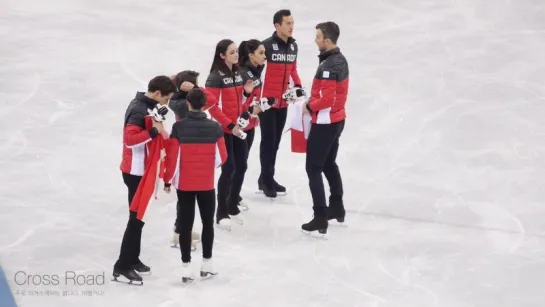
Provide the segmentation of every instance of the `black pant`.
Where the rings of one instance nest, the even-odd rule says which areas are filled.
[[[177,220],[178,220],[176,232],[179,233],[179,240],[181,253],[183,262],[187,263],[191,261],[191,252],[192,232],[195,214],[195,200],[198,204],[203,227],[201,240],[203,249],[203,258],[208,259],[212,258],[212,253],[214,237],[214,229],[213,225],[215,208],[216,203],[215,196],[215,189],[207,191],[185,191],[177,190],[179,209],[177,213]]]
[[[254,140],[255,134],[255,127],[247,131],[245,131],[247,135],[246,140],[247,145],[248,149],[248,153],[249,152],[252,146]]]
[[[227,160],[222,166],[222,170],[217,184],[218,196],[218,209],[216,215],[217,222],[218,221],[223,218],[227,218],[229,214],[235,215],[240,212],[238,208],[239,197],[247,168],[248,148],[246,141],[239,138],[231,134],[225,134],[224,138],[228,155]]]
[[[323,172],[330,186],[330,195],[329,200],[330,206],[339,207],[343,207],[343,186],[340,172],[336,162],[337,153],[339,148],[339,140],[345,125],[345,120],[331,124],[312,124],[307,144],[306,166],[306,170],[309,180],[309,184],[312,196],[313,202],[314,215],[318,217],[325,217],[327,208],[325,192],[322,176]]]
[[[121,245],[119,257],[114,266],[119,269],[124,270],[132,268],[133,265],[140,264],[141,262],[139,258],[141,250],[141,242],[142,230],[145,223],[137,218],[137,213],[129,210],[129,219],[124,234]],[[126,173],[122,173],[124,182],[128,189],[128,197],[129,207],[134,197],[139,184],[142,177],[128,174]]]
[[[260,177],[265,185],[273,188],[274,184],[275,166],[277,153],[281,139],[282,133],[285,125],[287,114],[287,108],[272,108],[264,112],[259,113],[260,121],[261,139],[260,150],[261,173]]]
[[[129,208],[135,195],[140,182],[142,178],[142,176],[131,175],[131,174],[126,173],[122,173],[123,179],[124,182],[128,189],[128,200]]]

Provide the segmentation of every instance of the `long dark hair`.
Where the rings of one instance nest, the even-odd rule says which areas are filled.
[[[232,40],[228,39],[223,39],[217,43],[212,64],[211,66],[210,73],[211,73],[216,70],[220,70],[230,75],[233,70],[233,72],[237,70],[238,70],[238,65],[234,64],[232,68],[232,71],[229,69],[225,63],[224,59],[221,58],[220,54],[224,54],[225,55],[229,46],[234,43]]]
[[[240,65],[245,65],[248,60],[249,62],[249,55],[250,53],[254,53],[259,47],[259,46],[263,44],[258,40],[256,39],[249,39],[251,40],[243,41],[241,42],[239,48],[239,61]]]

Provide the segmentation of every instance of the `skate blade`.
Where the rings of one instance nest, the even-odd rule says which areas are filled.
[[[181,247],[177,244],[173,244],[169,247],[178,249]],[[191,251],[196,251],[197,248],[196,245],[192,245],[191,247]]]
[[[111,281],[129,285],[138,286],[143,286],[143,281],[132,281],[128,279],[121,275],[120,276],[116,276],[114,275],[111,280]]]
[[[182,277],[182,283],[185,285],[190,284],[194,282],[194,278],[190,277]]]
[[[230,216],[232,222],[239,225],[243,225],[244,221],[236,216]]]
[[[277,192],[277,196],[287,196],[287,192]],[[264,195],[263,191],[261,190],[257,191],[256,190],[255,194],[262,195]]]
[[[209,279],[217,275],[218,274],[217,272],[215,273],[208,272],[202,271],[200,271],[200,275],[202,279]]]
[[[329,222],[328,220],[328,225],[331,226],[337,227],[341,227],[345,228],[349,226],[345,223],[347,222],[339,222],[336,220],[330,220]]]
[[[326,233],[322,233],[318,231],[314,231],[310,232],[309,231],[301,230],[303,234],[304,234],[310,237],[318,239],[328,240],[328,234]]]
[[[232,229],[232,227],[230,226],[226,226],[218,224],[215,224],[215,226],[222,230],[229,231],[233,230]]]

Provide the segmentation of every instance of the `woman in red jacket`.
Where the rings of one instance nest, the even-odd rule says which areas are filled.
[[[228,155],[227,160],[222,166],[222,170],[217,186],[218,207],[216,214],[216,223],[226,229],[231,230],[231,219],[238,224],[243,224],[238,206],[240,193],[247,167],[248,147],[246,140],[242,138],[244,127],[240,125],[240,116],[246,112],[244,107],[254,88],[253,82],[244,83],[239,71],[238,63],[239,57],[237,46],[232,40],[224,39],[217,44],[209,76],[206,81],[205,87],[216,99],[208,99],[207,108],[213,119],[219,122],[223,129],[225,142]],[[217,98],[217,103],[214,102]]]
[[[249,98],[248,96],[247,102],[252,102],[255,100],[261,101],[262,86],[261,77],[266,59],[265,48],[263,44],[258,39],[249,39],[251,40],[241,42],[239,49],[239,62],[241,66],[240,73],[244,83],[250,81],[254,84],[254,89]],[[250,119],[250,123],[244,130],[247,135],[246,139],[249,152],[253,143],[255,132],[255,128],[259,123],[258,117],[255,116]],[[253,114],[261,113],[261,109],[254,110],[250,107],[251,103],[244,103],[245,110],[251,110]],[[248,210],[247,205],[242,203],[242,198],[239,198],[239,206],[245,210]],[[274,104],[274,98],[270,98],[270,104]]]

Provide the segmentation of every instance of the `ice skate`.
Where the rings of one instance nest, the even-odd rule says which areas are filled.
[[[238,207],[234,207],[234,208],[229,210],[229,216],[232,222],[233,222],[239,225],[243,225],[244,221],[240,209],[239,211]]]
[[[326,218],[324,218],[314,217],[309,223],[303,224],[301,228],[303,233],[312,237],[327,239],[327,234],[328,222]]]
[[[175,226],[174,228],[173,235],[171,243],[171,247],[174,248],[179,248],[179,235],[175,230]]]
[[[257,194],[262,194],[266,197],[270,199],[272,201],[276,198],[278,194],[275,188],[271,187],[269,187],[263,183],[259,181],[258,183],[259,191]]]
[[[114,267],[113,273],[113,277],[112,281],[124,283],[134,285],[138,285],[142,286],[143,284],[143,278],[134,271],[136,270],[130,269],[126,270],[122,270],[115,268]],[[121,280],[118,278],[122,277]]]
[[[200,275],[202,278],[206,278],[212,276],[214,276],[218,274],[217,271],[215,271],[212,259],[207,259],[203,258],[203,260],[200,271]]]
[[[228,231],[232,231],[231,230],[232,227],[230,218],[221,218],[220,220],[216,222],[216,225],[220,228]]]
[[[285,187],[279,184],[275,181],[273,179],[273,185],[272,187],[268,187],[263,183],[261,179],[259,179],[258,182],[258,187],[259,191],[255,194],[264,194],[264,195],[272,200],[276,198],[278,196],[283,196],[287,195],[287,191]]]
[[[191,250],[194,251],[197,249],[197,245],[200,241],[200,234],[197,232],[192,232]]]
[[[286,196],[287,194],[287,190],[286,188],[275,181],[275,186],[277,194],[277,195],[282,196]]]
[[[241,211],[248,211],[249,209],[248,205],[244,202],[243,201],[242,197],[239,196],[238,202],[238,206]]]
[[[193,282],[195,278],[193,273],[191,270],[191,263],[183,263],[182,268],[182,283],[187,284]]]
[[[345,227],[347,226],[345,222],[345,215],[346,213],[344,207],[340,206],[331,206],[331,204],[327,210],[328,225],[333,226],[341,226]]]
[[[137,263],[133,265],[132,269],[139,273],[151,273],[151,268],[148,266],[144,264],[143,264],[139,259]]]

